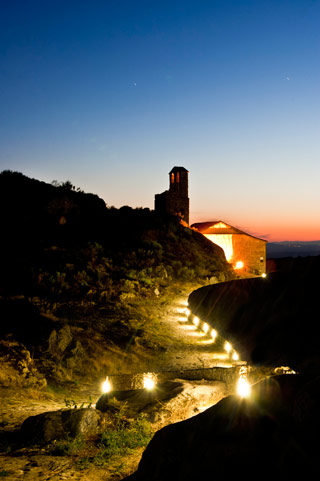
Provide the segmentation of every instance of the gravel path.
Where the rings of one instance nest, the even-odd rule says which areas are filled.
[[[23,480],[30,481],[36,480],[41,481],[101,481],[119,480],[135,470],[142,453],[141,449],[125,458],[125,464],[123,459],[115,460],[110,466],[104,467],[91,466],[80,471],[75,468],[72,457],[61,456],[57,457],[47,455],[38,448],[23,448],[13,456],[4,452],[0,453],[0,476],[11,481]],[[224,350],[222,340],[215,342],[191,324],[187,323],[186,306],[187,295],[176,298],[163,314],[160,322],[163,332],[168,340],[167,350],[157,358],[158,371],[207,368],[218,366],[232,366]],[[66,407],[65,398],[72,399],[79,403],[88,402],[91,397],[94,403],[100,397],[99,386],[82,385],[70,387],[67,396],[65,392],[51,394],[46,392],[42,393],[31,390],[0,389],[0,394],[2,401],[0,405],[0,427],[4,436],[5,432],[19,427],[24,419],[30,416],[44,412],[56,410]],[[224,395],[224,386],[221,382],[221,394],[217,393],[217,399]]]
[[[188,322],[186,311],[187,307],[187,296],[182,296],[175,299],[172,303],[161,321],[162,328],[167,332],[167,336],[172,342],[168,347],[166,352],[159,360],[160,369],[168,370],[208,368],[220,366],[221,367],[231,367],[232,363],[229,358],[223,347],[224,340],[218,338],[214,343],[209,333],[206,335],[201,329],[197,329],[192,323]]]

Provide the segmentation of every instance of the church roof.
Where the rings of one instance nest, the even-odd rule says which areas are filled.
[[[183,167],[180,167],[177,166],[173,167],[171,171],[170,170],[169,174],[179,172],[189,172],[188,170]]]
[[[225,234],[244,235],[266,242],[266,240],[253,236],[232,226],[227,224],[220,220],[215,221],[211,221],[199,223],[195,223],[190,226],[203,234]]]

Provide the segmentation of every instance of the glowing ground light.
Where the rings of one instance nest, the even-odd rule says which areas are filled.
[[[206,334],[208,333],[209,329],[209,325],[206,323],[204,323],[202,327],[203,332]]]
[[[232,355],[232,359],[235,361],[238,361],[239,360],[239,356],[237,352],[235,350]]]
[[[244,265],[243,261],[237,261],[235,267],[235,269],[241,269],[245,266]]]
[[[107,393],[111,391],[112,391],[112,385],[107,376],[106,379],[102,384],[101,388],[103,393]]]
[[[227,353],[230,353],[232,349],[232,346],[227,340],[224,345],[224,348]]]
[[[196,315],[193,319],[193,323],[197,328],[199,325],[200,320],[199,319]]]
[[[155,381],[151,378],[150,377],[146,377],[144,378],[144,382],[143,384],[145,389],[150,391],[154,389],[155,385]]]
[[[247,398],[250,396],[251,388],[245,376],[241,375],[243,376],[240,376],[237,384],[237,391],[238,395],[242,398]]]
[[[214,329],[212,329],[211,332],[211,336],[213,340],[214,342],[217,336],[217,331]]]
[[[267,276],[266,272],[265,274],[264,272],[261,277],[264,278],[268,277]]]

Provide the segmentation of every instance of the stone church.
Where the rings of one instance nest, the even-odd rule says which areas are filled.
[[[188,185],[188,171],[183,167],[174,167],[169,174],[169,190],[155,196],[155,210],[158,212],[167,213],[180,216],[182,220],[189,224],[189,208]]]
[[[192,224],[191,227],[202,234],[215,244],[220,246],[224,251],[227,261],[233,265],[234,269],[256,275],[264,275],[266,272],[266,240],[250,235],[220,220]],[[189,206],[190,204],[188,194],[188,171],[183,167],[174,167],[169,173],[169,190],[155,196],[155,211],[162,213],[168,213],[179,216],[186,224],[189,224]]]

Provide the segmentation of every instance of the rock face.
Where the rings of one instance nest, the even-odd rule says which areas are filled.
[[[91,408],[85,408],[81,409],[77,409],[63,410],[48,412],[27,418],[23,423],[21,427],[21,436],[28,442],[47,443],[56,440],[81,435],[85,438],[89,438],[102,432],[105,426],[106,420],[106,416],[99,411]]]
[[[255,385],[252,390],[252,397],[246,401],[234,396],[228,396],[212,407],[200,414],[180,423],[167,426],[156,433],[144,453],[137,472],[127,478],[128,481],[189,481],[211,479],[224,479],[228,480],[244,478],[249,481],[259,480],[319,479],[320,471],[318,460],[318,436],[320,424],[320,416],[318,408],[320,400],[320,378],[313,379],[302,375],[286,375],[267,379]]]
[[[318,298],[318,269],[319,261],[314,260],[314,265],[308,269],[292,269],[285,272],[276,272],[269,274],[267,278],[256,278],[236,280],[205,287],[195,291],[188,297],[192,312],[211,325],[225,338],[231,341],[241,358],[251,365],[276,366],[289,366],[299,372],[309,369],[318,369],[320,365],[320,332]]]
[[[47,384],[45,377],[38,371],[29,351],[22,344],[12,340],[0,340],[0,362],[1,366],[0,375],[0,385],[4,387],[16,386],[19,387],[34,387],[38,389],[45,388]]]
[[[107,410],[109,399],[115,398],[119,401],[127,402],[134,406],[138,409],[143,410],[147,406],[156,402],[160,402],[174,397],[183,391],[183,383],[181,382],[168,381],[163,383],[158,384],[156,388],[152,390],[140,389],[121,391],[113,391],[109,394],[105,394],[101,396],[96,404],[97,409],[103,412]]]
[[[143,412],[156,429],[158,429],[170,423],[180,421],[188,418],[200,412],[203,408],[216,403],[225,396],[226,392],[225,384],[221,382],[199,381],[188,382],[179,380],[160,383],[154,391],[149,392],[143,389],[130,390],[124,391],[115,391],[110,395],[105,394],[101,396],[96,404],[96,408],[103,412],[107,412],[113,407],[109,402],[111,398],[126,402],[127,411],[130,416],[135,417],[138,413]]]

